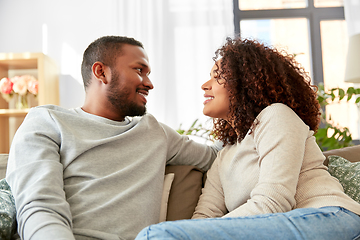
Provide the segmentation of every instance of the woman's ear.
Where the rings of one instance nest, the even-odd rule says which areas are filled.
[[[109,83],[108,82],[106,77],[105,70],[106,66],[101,62],[96,61],[92,66],[92,72],[95,77],[95,78],[99,80],[105,84]]]

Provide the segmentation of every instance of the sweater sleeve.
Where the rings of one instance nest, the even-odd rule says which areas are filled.
[[[198,203],[193,214],[192,219],[209,218],[214,218],[223,216],[228,212],[225,203],[224,193],[221,184],[219,174],[219,164],[220,156],[218,156],[210,169],[207,173],[207,179]],[[220,152],[218,155],[222,154]]]
[[[32,109],[26,117],[23,123],[17,131],[13,140],[10,152],[6,179],[10,186],[15,199],[17,212],[18,231],[22,239],[75,239],[72,232],[72,219],[69,205],[66,200],[63,188],[63,166],[60,162],[59,150],[61,137],[55,123],[47,110],[41,109]]]
[[[291,210],[296,206],[295,197],[296,189],[305,151],[306,140],[311,134],[307,125],[299,118],[297,114],[284,104],[273,104],[262,111],[257,118],[258,122],[253,132],[254,141],[256,150],[259,156],[259,177],[258,182],[251,192],[250,197],[246,203],[240,206],[229,213],[225,217],[241,216],[263,214],[267,213],[286,212]],[[246,174],[246,169],[243,169],[244,172],[238,174]]]
[[[198,167],[204,170],[208,170],[215,159],[218,151],[222,149],[222,142],[217,141],[213,145],[209,146],[205,144],[198,143],[188,138],[188,136],[183,136],[178,133],[166,125],[162,124],[162,127],[166,136],[168,153],[166,158],[167,164],[172,165],[193,165]]]

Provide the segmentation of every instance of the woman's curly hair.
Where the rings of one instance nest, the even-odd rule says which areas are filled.
[[[213,131],[215,138],[223,141],[225,145],[229,144],[231,145],[241,141],[249,131],[251,132],[256,126],[256,117],[266,107],[274,103],[282,103],[288,106],[309,126],[311,130],[317,131],[320,121],[320,106],[317,100],[317,87],[311,84],[311,80],[303,68],[297,63],[292,55],[281,53],[277,50],[253,40],[237,38],[233,39],[228,38],[226,43],[215,52],[215,57],[213,58],[217,65],[216,73],[218,77],[225,80],[224,84],[230,95],[230,108],[227,120],[221,119],[214,119],[214,127]],[[228,123],[233,122],[233,127]]]

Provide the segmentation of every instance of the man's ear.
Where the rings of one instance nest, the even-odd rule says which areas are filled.
[[[92,72],[95,77],[95,78],[99,80],[105,84],[109,83],[108,82],[105,74],[105,70],[106,66],[101,62],[96,61],[92,66]]]

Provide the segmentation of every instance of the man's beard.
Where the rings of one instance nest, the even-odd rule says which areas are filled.
[[[121,115],[133,117],[134,116],[143,116],[146,112],[146,106],[141,106],[135,103],[128,100],[129,92],[125,90],[118,90],[119,84],[118,85],[119,80],[119,76],[117,72],[113,70],[113,75],[111,80],[107,97],[111,104]]]

